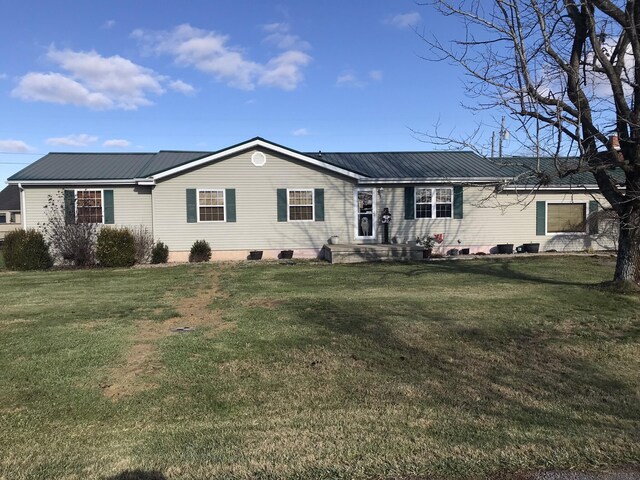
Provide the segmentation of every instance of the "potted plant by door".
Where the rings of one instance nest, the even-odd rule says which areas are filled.
[[[434,237],[428,235],[424,235],[426,236],[416,238],[416,245],[423,247],[423,259],[427,259],[431,258],[432,254],[433,247],[435,246],[436,241]]]
[[[249,258],[247,259],[252,260],[259,260],[261,259],[263,255],[263,251],[259,250],[252,250],[254,251],[250,251]]]

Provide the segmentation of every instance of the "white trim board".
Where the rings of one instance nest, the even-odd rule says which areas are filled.
[[[196,167],[201,166],[216,160],[248,150],[254,148],[264,148],[318,167],[355,179],[362,179],[367,178],[352,172],[315,159],[286,148],[258,139],[256,139],[215,153],[213,154],[150,176],[151,179],[156,181]]]

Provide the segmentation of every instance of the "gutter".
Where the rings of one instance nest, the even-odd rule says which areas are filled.
[[[132,185],[136,184],[136,179],[115,179],[93,180],[77,179],[75,180],[61,179],[59,180],[8,180],[6,184],[29,185],[98,185]]]
[[[553,186],[554,185],[546,186],[542,186],[538,187],[534,185],[531,186],[527,185],[509,185],[503,187],[501,191],[523,191],[521,190],[530,191],[559,191],[586,190],[599,190],[599,187],[596,185],[575,185]],[[623,189],[626,187],[618,187]]]
[[[403,177],[395,178],[360,179],[357,183],[363,185],[373,184],[371,185],[382,184],[469,184],[473,183],[480,184],[504,184],[508,179],[501,177],[455,177],[445,178],[441,177],[435,178],[416,177],[410,178]]]

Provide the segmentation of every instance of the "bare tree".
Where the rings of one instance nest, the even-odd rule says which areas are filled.
[[[619,221],[618,252],[614,280],[640,282],[640,86],[636,81],[640,76],[640,0],[528,0],[434,0],[429,3],[445,16],[457,18],[466,28],[466,36],[448,42],[422,34],[436,60],[450,61],[465,70],[467,91],[474,100],[472,108],[500,108],[517,122],[531,148],[546,147],[545,153],[554,157],[557,174],[562,176],[591,171],[600,191],[616,213]],[[549,182],[549,172],[542,169],[538,162],[536,172],[540,183]]]

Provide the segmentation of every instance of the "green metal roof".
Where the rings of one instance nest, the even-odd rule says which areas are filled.
[[[542,157],[538,159],[530,157],[508,157],[494,160],[495,165],[499,168],[503,175],[509,178],[516,178],[515,184],[532,187],[541,184],[551,186],[563,186],[561,187],[596,185],[597,183],[592,173],[588,171],[559,176],[558,171],[568,171],[578,166],[578,159],[574,157],[556,159],[552,157]],[[620,183],[624,183],[624,172],[619,169],[612,169],[610,173]],[[536,172],[543,172],[547,177],[542,180]]]
[[[50,153],[13,175],[8,180],[13,182],[40,181],[48,182],[59,181],[123,181],[146,178],[182,166],[211,155],[217,155],[222,159],[226,150],[242,151],[244,144],[248,149],[256,146],[256,141],[267,148],[271,145],[325,164],[328,168],[337,167],[373,181],[380,179],[387,181],[408,179],[415,180],[456,179],[457,181],[491,179],[511,179],[518,176],[518,184],[534,186],[538,178],[528,173],[528,167],[534,167],[536,160],[528,157],[515,157],[491,160],[468,151],[392,152],[299,152],[256,137],[245,142],[213,152],[201,151],[162,151],[155,153]],[[555,170],[552,158],[541,158],[542,170],[549,172],[550,186],[595,185],[593,174],[586,172],[562,178],[551,175]]]
[[[0,211],[20,211],[20,193],[19,189],[17,185],[9,185],[0,192]]]
[[[328,152],[304,153],[306,155],[339,167],[359,173],[370,178],[494,178],[503,176],[492,162],[472,152],[466,151],[432,151],[428,152],[409,151],[405,152]]]

